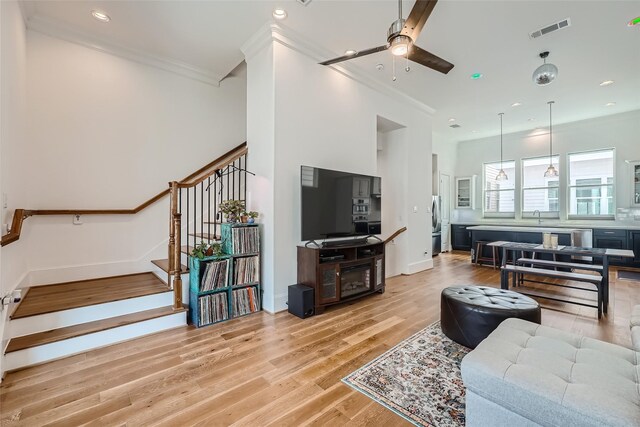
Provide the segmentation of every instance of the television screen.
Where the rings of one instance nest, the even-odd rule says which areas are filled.
[[[363,175],[304,166],[301,166],[301,220],[302,226],[301,241],[381,234],[381,177]]]

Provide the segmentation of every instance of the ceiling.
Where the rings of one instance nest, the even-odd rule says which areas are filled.
[[[410,62],[411,72],[405,73],[403,60],[397,64],[397,80],[392,82],[392,56],[386,52],[352,60],[352,64],[368,75],[436,109],[433,132],[453,140],[466,140],[495,135],[499,132],[498,112],[504,112],[505,133],[548,126],[548,100],[554,100],[554,124],[640,109],[640,26],[627,27],[625,23],[640,14],[638,3],[633,1],[522,1],[440,0],[417,41],[418,45],[455,64],[455,68],[446,76]],[[397,2],[392,0],[364,0],[356,1],[314,0],[306,7],[293,0],[273,1],[86,1],[24,1],[29,19],[45,18],[111,43],[184,63],[222,77],[244,60],[239,48],[269,20],[275,6],[284,7],[288,13],[285,25],[338,56],[348,49],[360,50],[385,44],[387,27],[397,16]],[[548,86],[538,87],[531,80],[532,71],[542,63],[537,54],[547,49],[551,52],[548,60],[559,68],[558,79]],[[532,40],[528,36],[529,32],[568,17],[572,26]],[[91,9],[102,9],[113,19],[107,24],[99,23],[90,16]],[[403,1],[405,18],[413,5],[413,1]],[[460,128],[450,129],[449,118],[455,118]],[[605,87],[598,86],[603,80],[614,80],[615,84]],[[477,71],[483,74],[482,79],[472,80],[469,76]],[[375,64],[384,64],[384,70],[378,71]],[[606,102],[615,102],[615,106],[605,107]],[[520,107],[510,107],[515,102],[522,103]]]

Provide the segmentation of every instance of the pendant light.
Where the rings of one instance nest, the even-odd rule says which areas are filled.
[[[499,113],[500,119],[500,170],[495,179],[497,181],[503,181],[508,180],[508,177],[503,168],[503,117],[504,113]]]
[[[546,59],[549,54],[548,50],[539,54],[540,58],[543,59],[543,64],[537,68],[532,75],[532,79],[534,83],[540,86],[545,86],[549,84],[554,81],[558,73],[558,69],[555,65],[550,63],[546,63]]]
[[[549,108],[549,112],[550,116],[549,125],[550,149],[549,162],[549,166],[543,176],[547,178],[554,177],[558,177],[558,172],[553,165],[552,156],[553,158],[552,149],[552,105],[554,101],[548,101]]]

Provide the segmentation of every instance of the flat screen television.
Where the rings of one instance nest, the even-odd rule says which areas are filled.
[[[323,169],[307,166],[301,166],[301,240],[305,241],[381,234],[381,178],[373,176]]]

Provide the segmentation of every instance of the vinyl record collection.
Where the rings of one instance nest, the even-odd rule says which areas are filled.
[[[228,311],[227,292],[219,293],[200,297],[198,300],[200,319],[199,325],[201,326],[219,321],[228,319]]]
[[[238,227],[232,229],[233,236],[232,241],[232,254],[241,254],[256,253],[260,251],[259,231],[259,227]]]
[[[259,256],[250,256],[252,257],[238,258],[234,260],[234,286],[254,283],[259,281]]]
[[[246,287],[248,288],[237,289],[232,292],[233,309],[234,317],[240,316],[258,311],[260,310],[260,297],[258,287]]]
[[[206,263],[206,267],[203,274],[200,287],[200,291],[203,292],[219,289],[227,287],[228,277],[228,270],[229,260],[221,260]]]

